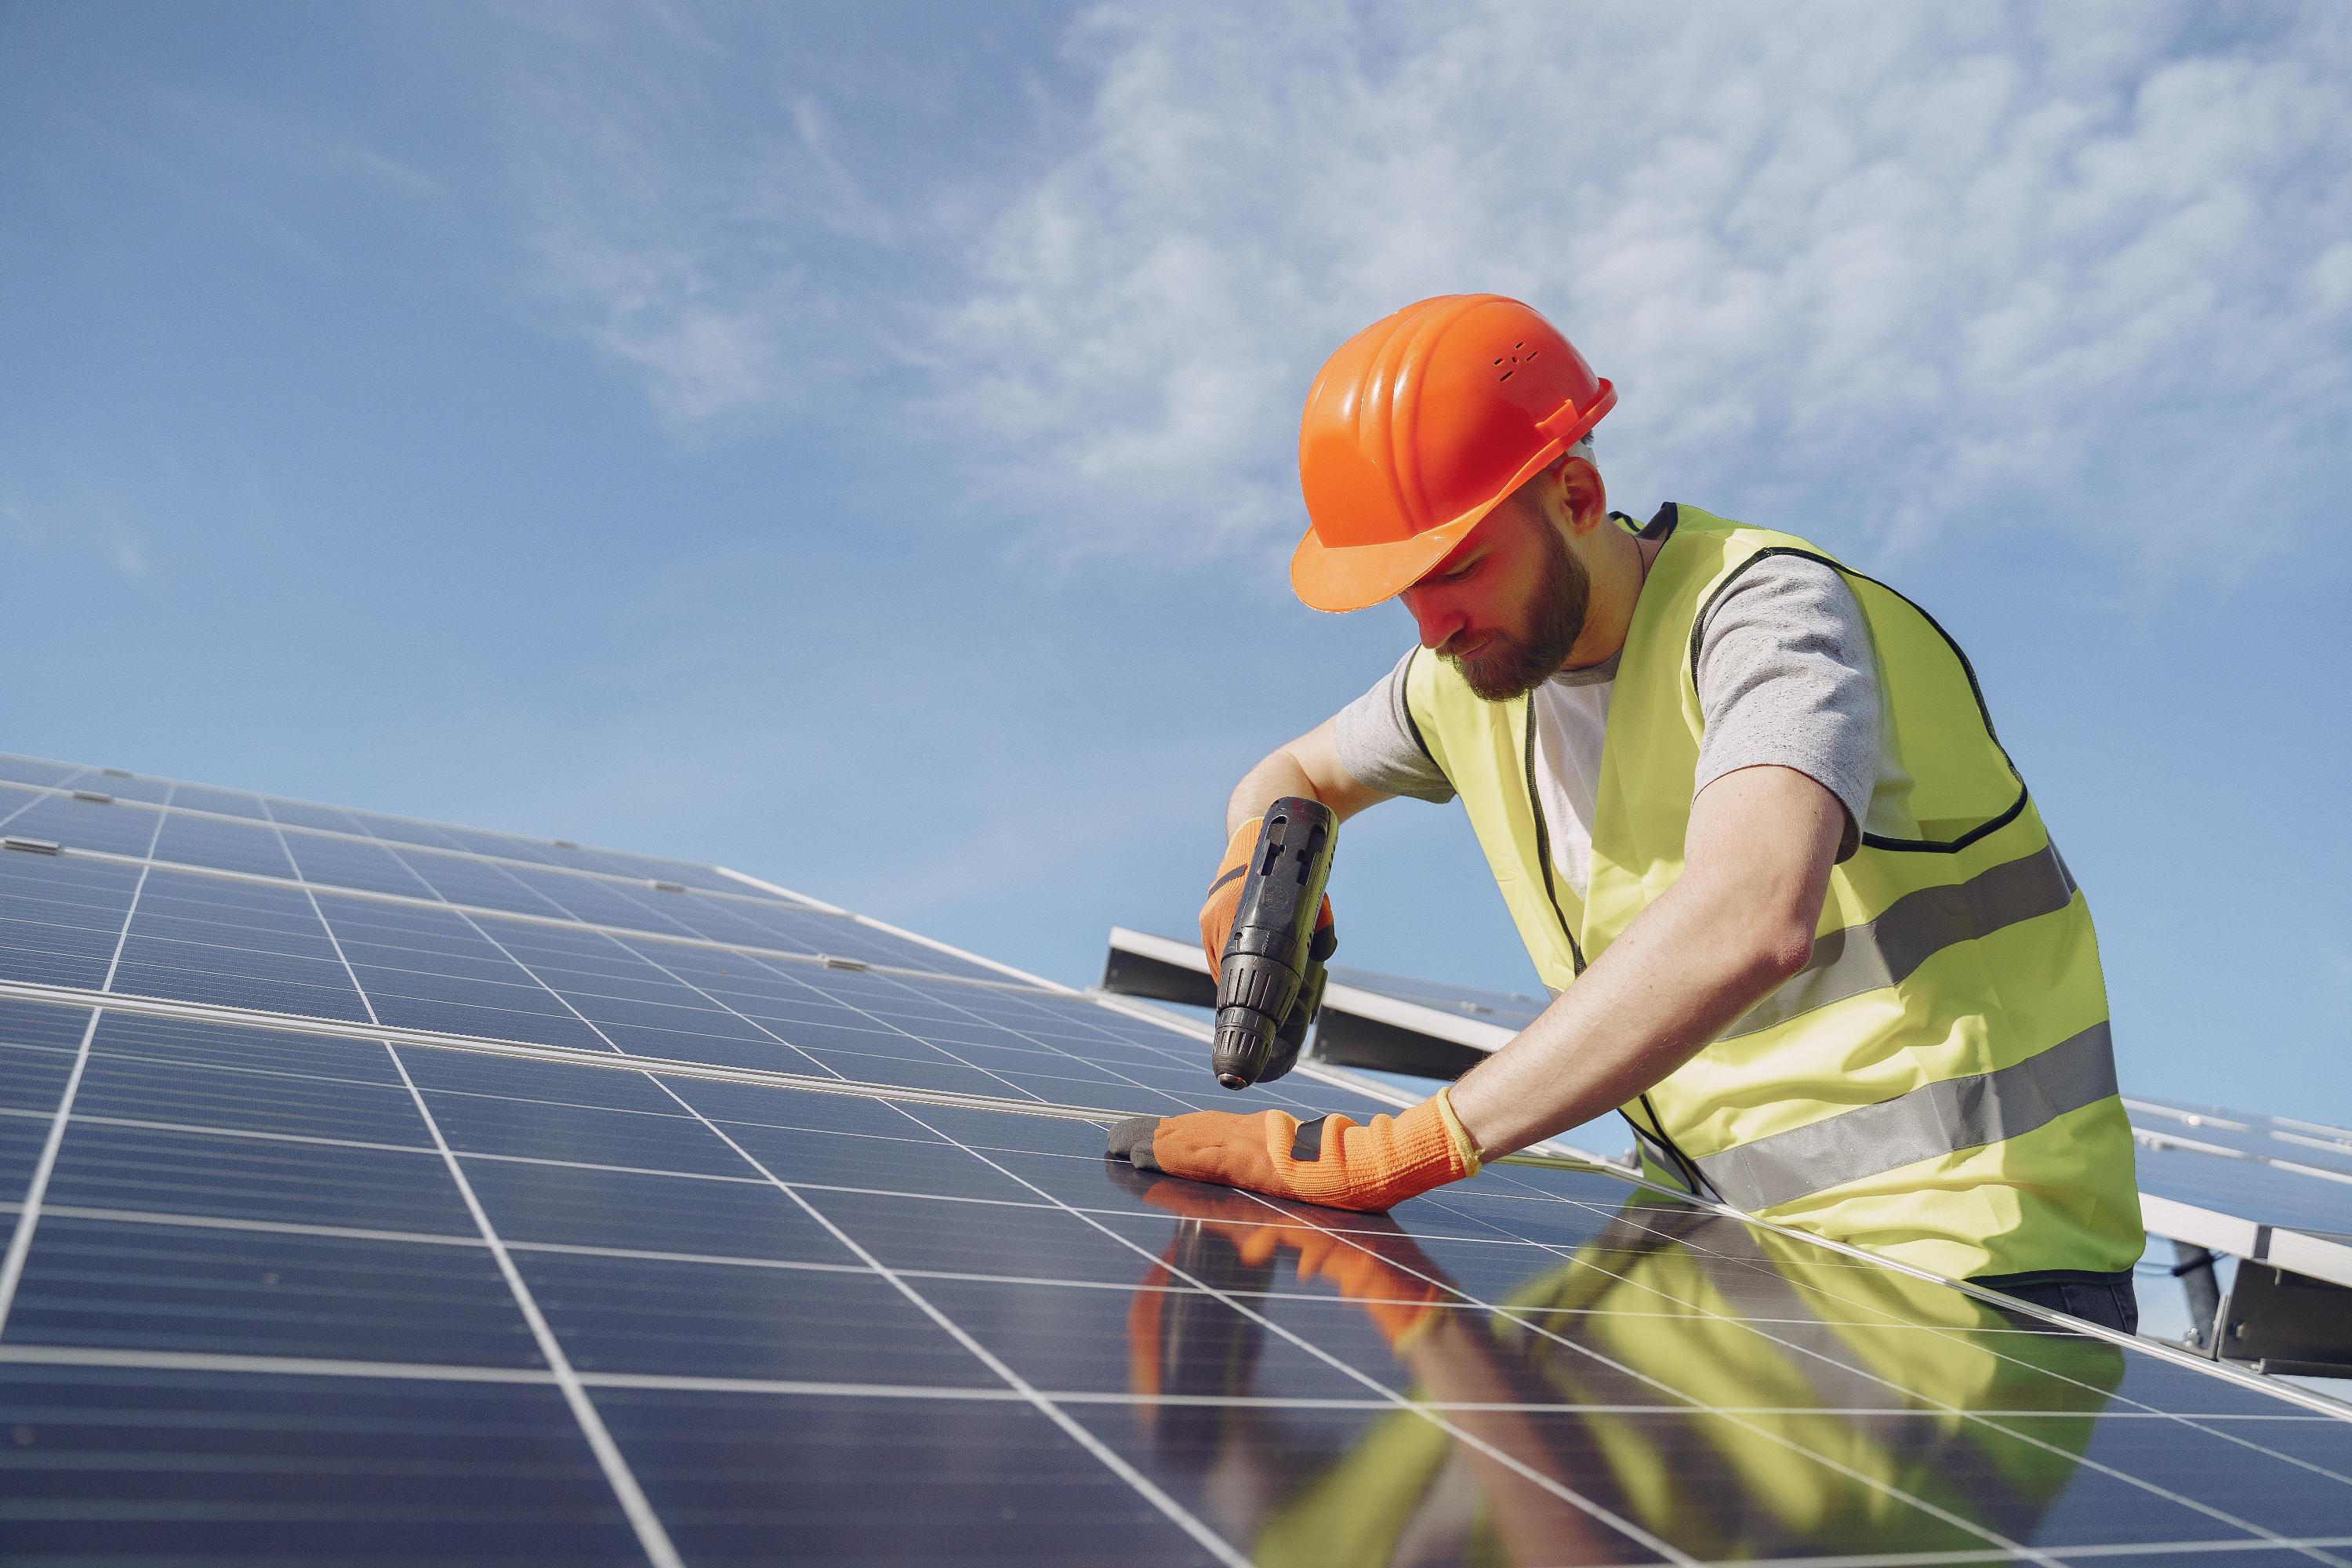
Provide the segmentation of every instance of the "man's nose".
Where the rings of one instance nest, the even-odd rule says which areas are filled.
[[[1458,609],[1444,604],[1435,595],[1421,590],[1408,590],[1402,596],[1406,607],[1415,619],[1422,646],[1435,651],[1466,625],[1466,618]]]

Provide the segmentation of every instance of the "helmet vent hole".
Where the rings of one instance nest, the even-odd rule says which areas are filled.
[[[1509,371],[1506,371],[1498,379],[1499,382],[1507,382],[1515,372]]]

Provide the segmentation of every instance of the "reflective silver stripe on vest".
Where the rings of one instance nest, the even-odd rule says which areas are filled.
[[[2117,1093],[2108,1024],[2104,1021],[2021,1062],[1991,1072],[1933,1083],[1895,1097],[1696,1160],[1704,1173],[1728,1202],[1744,1210],[1756,1211],[1942,1154],[1965,1151],[2032,1131],[2064,1114]]]
[[[1990,868],[1962,883],[1923,889],[1898,898],[1873,921],[1817,937],[1811,963],[1740,1017],[1719,1038],[1727,1039],[1759,1032],[1838,1001],[1905,980],[1937,952],[2013,924],[2066,908],[2076,889],[2053,845]]]

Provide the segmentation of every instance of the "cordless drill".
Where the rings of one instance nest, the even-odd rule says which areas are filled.
[[[1313,799],[1284,796],[1268,808],[1244,879],[1234,924],[1222,955],[1212,1068],[1222,1086],[1235,1090],[1282,1077],[1294,1065],[1326,985],[1325,963],[1336,944],[1327,927],[1318,931],[1317,922],[1333,861],[1338,820],[1330,808]]]

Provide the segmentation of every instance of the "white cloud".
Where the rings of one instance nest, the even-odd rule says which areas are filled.
[[[1601,434],[1603,468],[1632,498],[1738,496],[1927,534],[1992,513],[2054,512],[2121,552],[2177,546],[2220,508],[2251,505],[2326,458],[2347,420],[2347,304],[2352,298],[2352,13],[2332,5],[2261,13],[2263,34],[2217,38],[2202,11],[2083,7],[1361,7],[1328,3],[1308,9],[1108,5],[1077,36],[1100,81],[1086,138],[994,221],[972,289],[942,320],[941,395],[979,448],[1002,453],[993,479],[1073,547],[1273,543],[1299,524],[1290,457],[1298,400],[1319,359],[1356,327],[1420,295],[1482,287],[1522,294],[1553,315],[1625,397]]]
[[[2262,515],[2264,547],[2313,521],[2352,411],[2352,11],[2334,3],[2217,14],[2188,5],[1563,6],[1543,0],[1424,8],[1321,0],[1289,7],[1112,2],[1073,23],[1056,82],[1080,84],[1046,134],[982,147],[978,121],[947,120],[895,144],[882,124],[924,95],[868,60],[854,91],[781,20],[734,11],[530,6],[504,12],[511,168],[542,281],[568,324],[636,370],[674,429],[698,434],[834,398],[931,433],[988,513],[1032,518],[1028,543],[1047,551],[1279,551],[1301,524],[1291,458],[1298,402],[1319,360],[1354,329],[1421,295],[1477,288],[1520,293],[1554,316],[1624,397],[1600,434],[1603,468],[1628,506],[1678,497],[1898,547],[1966,527],[2057,524],[2119,557],[2189,553],[2216,515]]]

